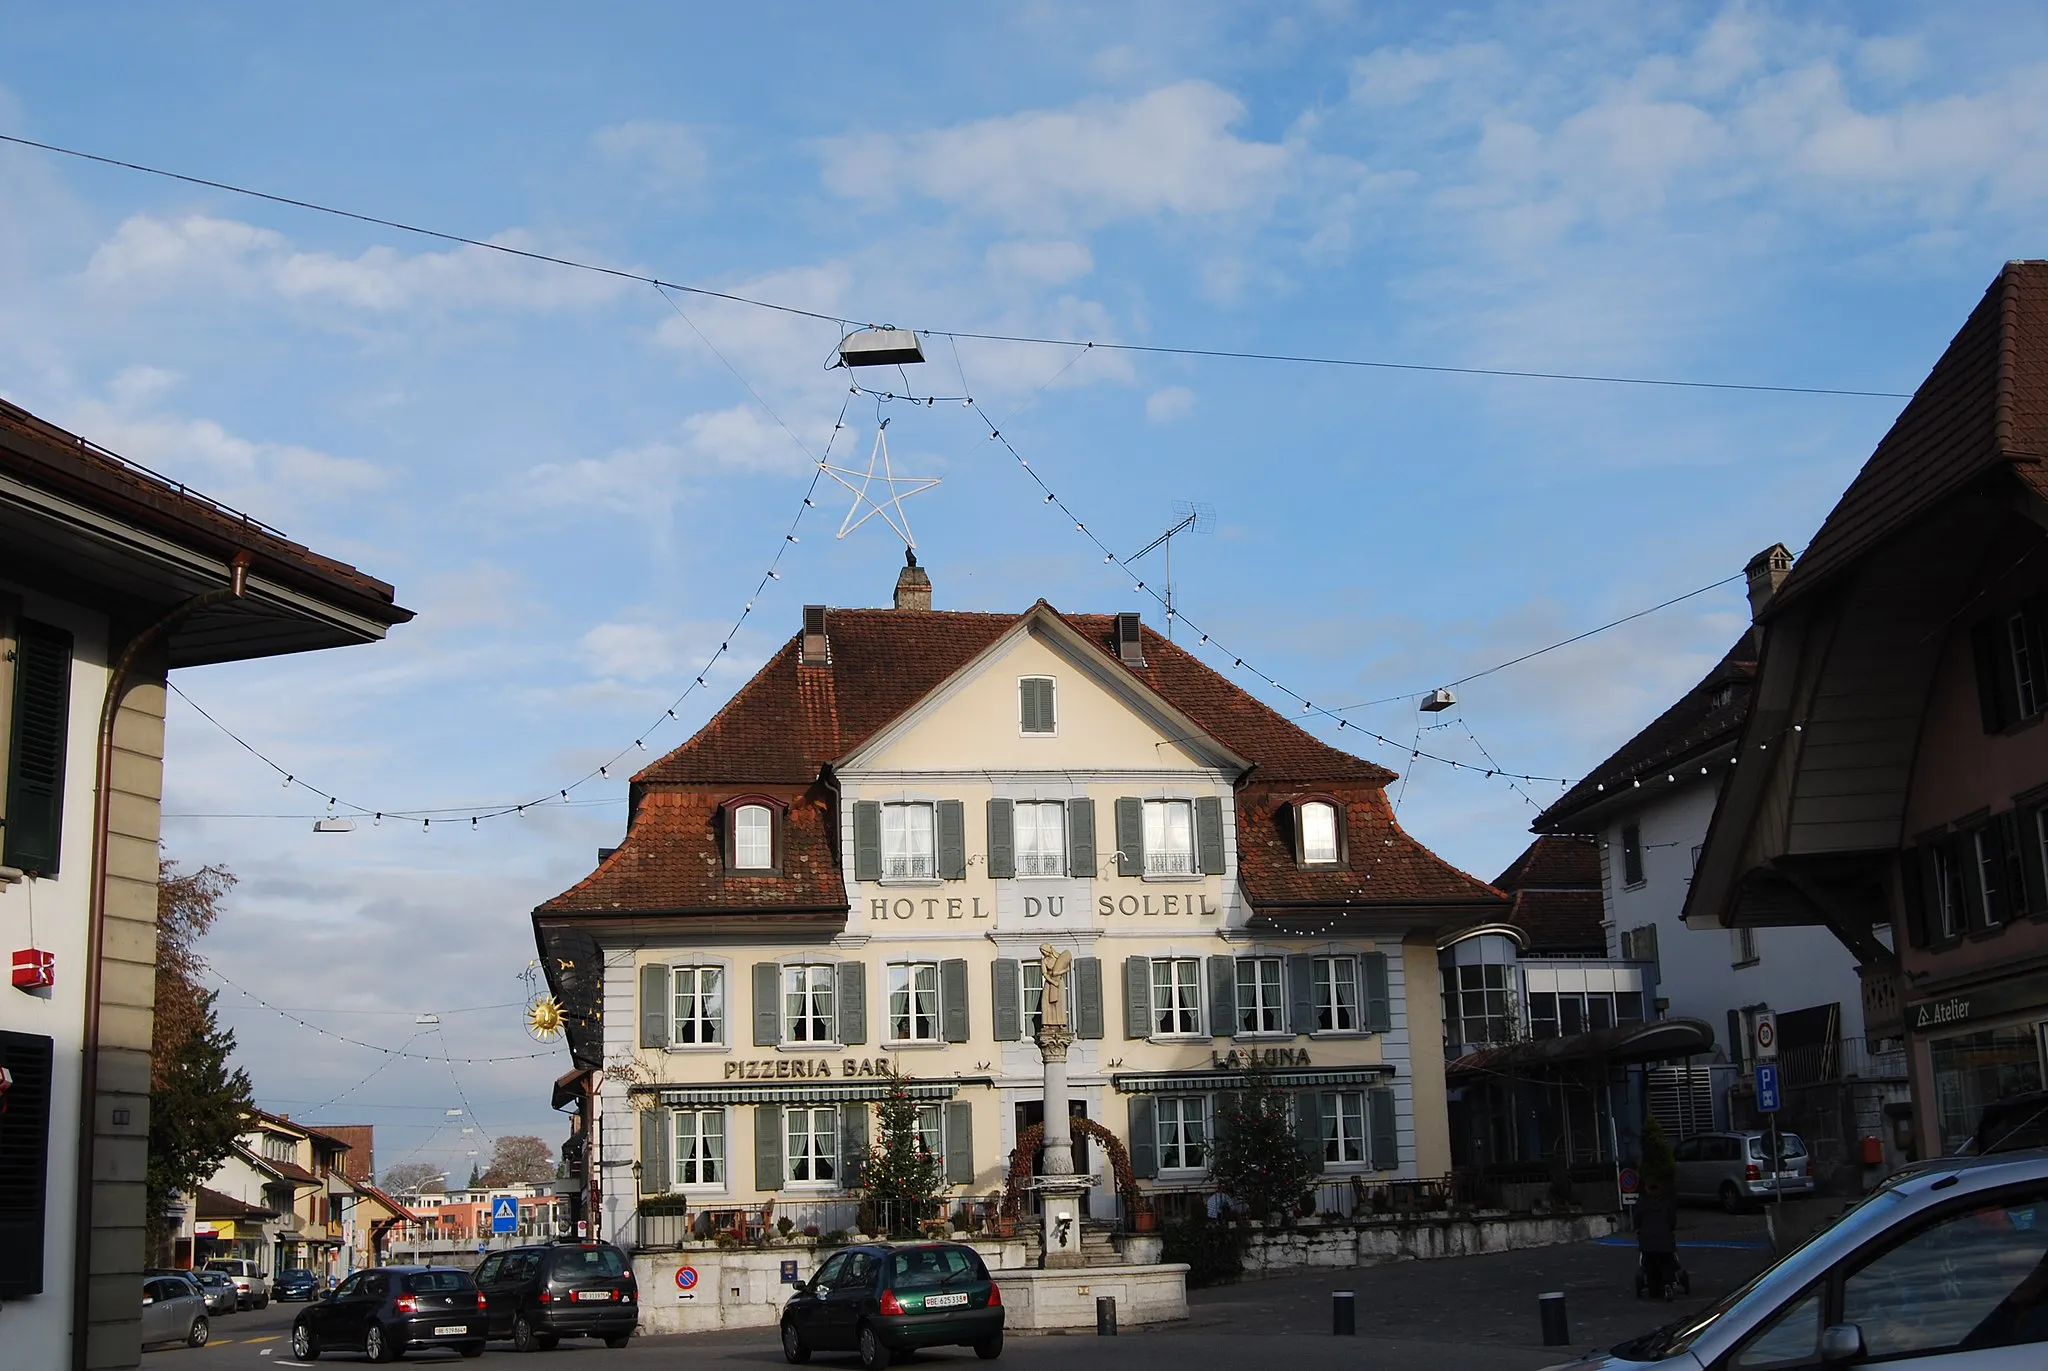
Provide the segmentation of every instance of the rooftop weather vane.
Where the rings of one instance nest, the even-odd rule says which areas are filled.
[[[835,537],[842,539],[877,515],[912,549],[917,545],[901,501],[941,484],[939,478],[898,477],[893,474],[886,437],[888,419],[880,420],[869,462],[864,471],[820,461],[818,469],[853,494],[853,502]],[[915,335],[907,330],[873,328],[854,331],[840,342],[839,364],[846,367],[916,364],[924,360]],[[878,499],[869,491],[878,480],[886,489],[886,498]]]

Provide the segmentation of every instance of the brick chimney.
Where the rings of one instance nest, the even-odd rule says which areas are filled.
[[[1129,666],[1141,668],[1146,666],[1142,643],[1142,621],[1139,613],[1123,612],[1115,616],[1115,644],[1119,659]]]
[[[932,607],[932,588],[929,576],[917,563],[914,550],[906,547],[906,566],[899,574],[894,593],[894,609],[898,611],[930,611]]]
[[[802,664],[812,666],[824,666],[829,664],[829,640],[827,632],[827,607],[822,605],[806,605],[803,612],[803,628],[800,660]]]
[[[1762,651],[1762,629],[1758,621],[1762,613],[1789,575],[1793,565],[1793,556],[1783,543],[1777,543],[1755,555],[1745,566],[1748,598],[1752,612],[1752,640],[1755,650]]]

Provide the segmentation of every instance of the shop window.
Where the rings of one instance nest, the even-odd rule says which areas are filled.
[[[2042,1088],[2040,1045],[2035,1028],[2030,1025],[1989,1029],[1933,1040],[1930,1049],[1937,1121],[1943,1154],[1953,1152],[1971,1138],[1985,1106],[2005,1097]]]

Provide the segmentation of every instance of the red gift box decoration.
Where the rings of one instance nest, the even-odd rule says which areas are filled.
[[[16,988],[25,990],[52,986],[54,982],[54,955],[33,947],[14,951],[12,962],[12,983]]]

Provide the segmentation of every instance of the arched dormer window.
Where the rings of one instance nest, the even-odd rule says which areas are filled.
[[[780,870],[782,851],[782,824],[784,806],[766,797],[748,796],[728,801],[723,807],[727,869],[736,873],[768,873]]]
[[[1342,807],[1333,800],[1319,797],[1297,801],[1292,805],[1297,863],[1305,867],[1337,867],[1344,863],[1344,828]]]

